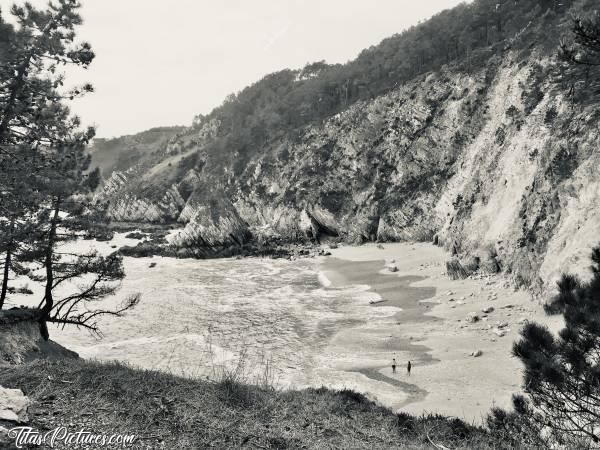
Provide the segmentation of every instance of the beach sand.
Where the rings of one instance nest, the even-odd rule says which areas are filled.
[[[374,303],[372,307],[389,306],[400,308],[388,330],[382,330],[389,362],[380,367],[357,367],[356,371],[374,380],[389,382],[403,392],[404,401],[396,409],[417,414],[432,412],[459,417],[471,422],[481,423],[492,406],[510,408],[512,394],[521,392],[522,366],[519,360],[511,355],[511,348],[524,321],[531,320],[547,324],[553,331],[561,327],[560,318],[546,316],[541,306],[525,291],[515,291],[502,276],[484,276],[475,279],[451,280],[445,275],[445,261],[450,257],[443,249],[425,243],[382,244],[382,248],[372,244],[356,247],[344,246],[331,250],[332,256],[322,260],[322,271],[333,287],[354,284],[366,284],[381,297],[382,303]],[[477,314],[481,320],[471,324],[466,317],[471,313]],[[396,374],[392,374],[391,361],[394,356],[398,363]],[[410,377],[405,371],[408,359],[413,363]],[[399,271],[391,272],[385,265],[395,265]],[[495,309],[487,315],[481,311],[489,306]],[[477,351],[483,352],[477,358],[470,355]],[[499,329],[506,333],[499,337]]]

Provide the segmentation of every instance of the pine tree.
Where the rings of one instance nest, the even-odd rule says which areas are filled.
[[[536,323],[527,323],[521,331],[521,339],[513,345],[513,353],[524,363],[524,387],[528,397],[518,396],[514,398],[515,413],[511,415],[498,410],[494,412],[489,422],[496,428],[507,428],[507,424],[512,424],[513,431],[520,426],[530,430],[526,434],[547,435],[547,445],[557,444],[565,445],[569,448],[600,448],[600,246],[592,250],[592,280],[584,282],[574,275],[564,275],[558,283],[559,293],[545,307],[547,314],[562,314],[565,326],[556,336],[546,327]]]
[[[42,267],[46,275],[35,278],[45,282],[45,291],[39,307],[42,330],[47,339],[46,322],[77,325],[97,331],[95,318],[103,314],[120,314],[137,303],[139,296],[128,298],[122,307],[112,310],[90,308],[89,304],[115,292],[124,275],[121,258],[115,254],[106,256],[68,252],[62,250],[66,241],[77,239],[85,223],[89,226],[97,212],[85,200],[85,195],[98,181],[98,172],[85,175],[90,163],[84,149],[94,135],[93,128],[82,130],[79,119],[71,115],[65,102],[93,90],[90,84],[65,91],[63,75],[58,72],[59,67],[69,65],[87,67],[95,56],[88,43],[75,44],[75,28],[82,22],[78,12],[80,5],[76,0],[60,0],[49,3],[46,10],[37,9],[28,3],[21,7],[15,6],[10,10],[17,22],[15,29],[0,26],[0,143],[0,188],[4,199],[0,223],[4,236],[0,241],[0,250],[4,255],[1,307],[5,299],[10,273],[19,271],[21,261]]]
[[[68,109],[60,102],[91,88],[87,87],[63,94],[57,91],[64,81],[57,71],[59,65],[74,64],[87,66],[94,56],[88,44],[74,46],[74,26],[82,21],[75,12],[77,5],[75,1],[61,0],[58,4],[49,6],[48,11],[38,11],[27,3],[21,7],[13,6],[11,11],[17,22],[17,29],[0,20],[0,128],[0,189],[2,193],[0,250],[3,254],[0,308],[5,304],[10,274],[18,265],[19,252],[27,246],[25,242],[31,235],[31,228],[37,216],[36,211],[44,199],[35,180],[43,166],[39,156],[41,149],[50,145],[64,132]]]
[[[596,10],[585,17],[577,15],[572,22],[570,35],[561,41],[559,51],[559,57],[564,63],[561,67],[563,81],[573,103],[589,103],[597,101],[600,94],[600,11]]]
[[[85,145],[92,134],[76,133],[59,145],[46,149],[44,156],[48,162],[44,165],[45,169],[41,174],[45,184],[44,188],[48,198],[44,211],[47,225],[40,235],[37,247],[40,251],[40,264],[45,268],[45,294],[40,306],[45,321],[64,325],[68,324],[85,328],[94,332],[99,332],[95,319],[102,314],[118,315],[136,305],[139,300],[139,295],[130,296],[117,310],[94,308],[92,304],[116,292],[125,274],[123,270],[122,257],[115,252],[107,256],[103,256],[94,251],[82,254],[63,249],[66,243],[81,238],[81,232],[94,225],[98,218],[91,205],[86,204],[84,194],[94,188],[97,180],[93,172],[86,174],[90,159],[85,153]]]

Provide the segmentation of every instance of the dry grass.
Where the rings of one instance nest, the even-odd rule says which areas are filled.
[[[167,449],[238,448],[379,449],[401,448],[416,449],[494,449],[513,448],[499,436],[493,436],[483,429],[468,425],[459,420],[439,416],[415,417],[403,414],[398,415],[373,403],[360,394],[349,390],[336,392],[324,388],[299,391],[282,391],[240,383],[234,375],[225,376],[218,382],[186,379],[158,372],[134,369],[118,363],[103,363],[78,360],[42,361],[0,370],[0,385],[22,389],[34,402],[30,409],[31,425],[44,431],[63,425],[76,430],[81,428],[98,433],[133,433],[140,437],[135,448]]]

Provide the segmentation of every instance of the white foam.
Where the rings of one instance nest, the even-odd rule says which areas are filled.
[[[333,284],[332,283],[327,277],[324,272],[320,271],[318,273],[318,279],[321,285],[325,287],[329,287]]]

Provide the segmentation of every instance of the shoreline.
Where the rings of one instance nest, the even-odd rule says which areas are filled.
[[[370,379],[385,382],[401,390],[404,399],[393,405],[394,409],[416,414],[437,413],[458,417],[480,424],[492,407],[511,408],[511,395],[521,391],[522,369],[519,361],[511,356],[512,343],[517,340],[520,326],[527,319],[547,324],[552,329],[559,328],[560,320],[546,316],[541,306],[532,300],[527,292],[513,290],[502,276],[482,276],[453,281],[445,275],[444,263],[449,258],[444,250],[429,244],[394,243],[381,245],[367,244],[359,247],[343,246],[331,250],[332,257],[320,261],[321,269],[334,288],[347,284],[370,285],[369,292],[376,293],[385,301],[371,305],[371,307],[388,306],[400,308],[394,317],[394,323],[381,332],[388,337],[387,343],[389,363],[349,369]],[[411,377],[406,376],[406,360],[411,360],[413,367]],[[391,361],[395,354],[398,365],[397,374],[392,374]],[[472,324],[467,319],[468,314],[477,314],[480,320]],[[385,267],[392,262],[398,268],[397,272],[390,271]],[[471,352],[482,351],[481,357],[472,357]],[[487,315],[482,309],[493,308]]]
[[[207,363],[202,352],[207,339],[203,323],[213,321],[228,323],[235,309],[237,318],[221,331],[224,341],[219,358],[229,360],[226,344],[237,345],[236,334],[244,335],[243,327],[256,334],[258,324],[267,327],[256,343],[250,339],[253,346],[272,353],[279,358],[287,388],[297,388],[326,385],[335,389],[353,389],[390,408],[416,414],[434,412],[479,422],[492,406],[509,407],[512,393],[520,391],[521,369],[519,361],[510,357],[510,349],[517,336],[521,317],[552,325],[551,321],[525,291],[513,291],[500,275],[452,281],[445,275],[444,264],[448,256],[444,250],[429,244],[395,244],[321,247],[322,252],[331,251],[332,255],[318,257],[311,262],[259,259],[256,265],[234,258],[205,261],[165,258],[126,258],[127,276],[120,295],[143,290],[144,302],[123,319],[103,321],[107,337],[100,343],[72,329],[51,332],[57,342],[81,352],[83,357],[126,361],[137,366],[181,373],[191,367],[196,372]],[[81,241],[74,244],[109,252],[119,245],[138,242],[119,233],[109,242]],[[157,334],[153,326],[165,315],[183,316]],[[246,282],[265,292],[254,297],[260,304],[253,308],[247,301]],[[31,283],[35,296],[18,297],[30,302],[41,294],[41,287]],[[267,325],[276,316],[277,327],[295,332],[281,334]],[[472,311],[482,316],[478,323],[468,323],[465,319]],[[501,338],[495,334],[497,322],[507,322]],[[409,378],[406,374],[406,360],[412,360],[413,372]],[[299,361],[289,352],[290,345],[298,346]],[[392,375],[391,362],[396,357],[398,372]],[[486,315],[480,310],[491,305],[496,310]],[[398,270],[393,272],[385,268],[392,260]],[[478,349],[484,353],[476,358],[469,355]],[[292,284],[280,279],[282,269]],[[159,264],[154,270],[147,269],[151,261]],[[214,287],[227,287],[225,291],[209,291]],[[116,296],[108,304],[119,303]],[[174,354],[175,342],[180,348]]]
[[[439,320],[435,317],[425,315],[432,306],[427,300],[435,296],[437,290],[433,287],[414,287],[413,283],[426,281],[428,277],[412,275],[397,276],[386,268],[391,262],[384,259],[370,261],[355,261],[338,258],[334,256],[320,262],[319,280],[322,276],[327,280],[326,287],[338,288],[354,285],[369,286],[367,292],[378,294],[380,300],[371,302],[371,307],[377,308],[383,306],[396,308],[398,310],[392,317],[397,326],[403,322],[419,323]],[[386,370],[390,367],[392,358],[402,354],[409,354],[413,365],[420,366],[436,363],[428,352],[432,350],[416,341],[398,336],[394,341],[394,351],[390,357],[390,364],[384,365],[379,364],[366,367],[358,367],[347,370],[365,376],[371,380],[385,383],[401,390],[405,398],[395,403],[393,408],[400,408],[426,398],[428,391],[411,382],[409,377],[404,377],[405,363],[399,360],[396,374],[388,374]]]

